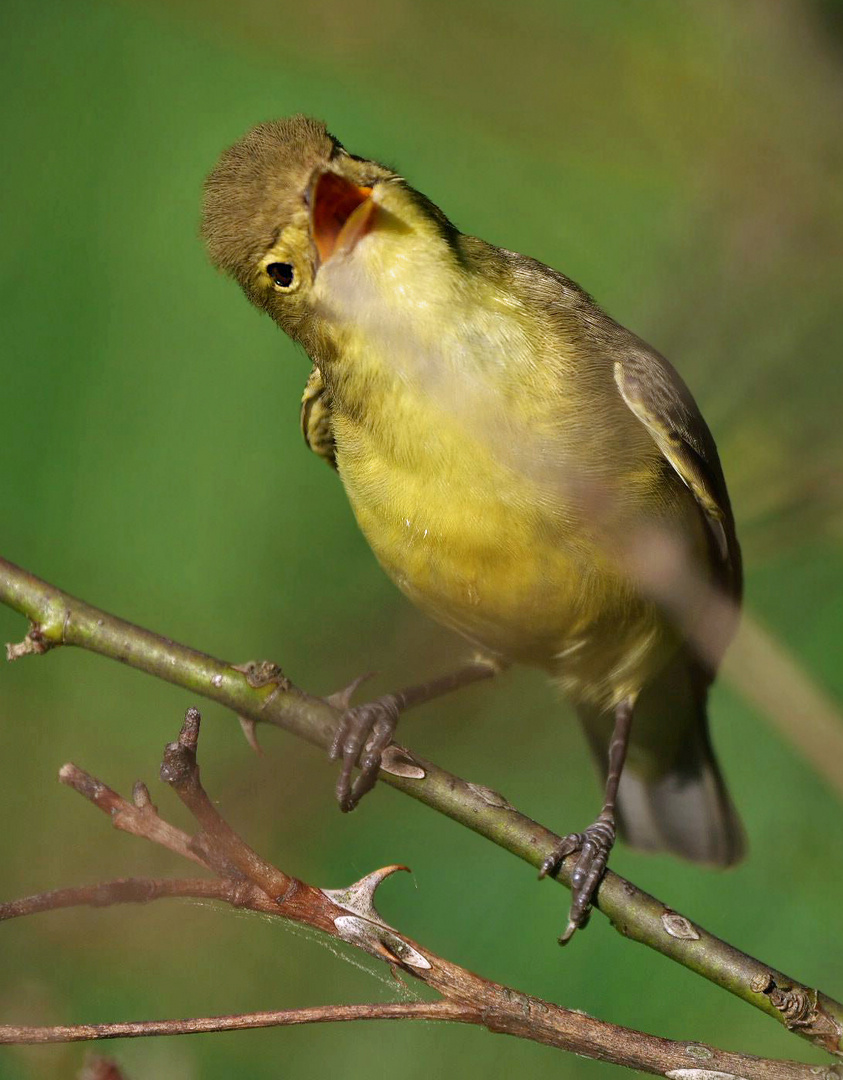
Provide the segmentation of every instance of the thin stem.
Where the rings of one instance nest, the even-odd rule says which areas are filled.
[[[429,1003],[387,1003],[348,1005],[332,1005],[211,1017],[115,1023],[43,1026],[0,1026],[0,1044],[33,1044],[60,1043],[122,1038],[193,1034],[328,1022],[395,1019],[416,1020],[446,1020],[460,1022],[476,1022],[476,1011],[461,1005],[444,1001]]]
[[[52,890],[0,904],[0,922],[48,911],[81,906],[104,907],[127,903],[146,903],[166,897],[184,897],[221,900],[234,904],[236,895],[230,883],[211,879],[155,879],[134,877],[117,879],[92,885]],[[254,906],[243,897],[235,906]],[[265,910],[256,906],[253,910]]]
[[[208,865],[193,848],[191,837],[183,831],[162,820],[150,800],[146,786],[140,783],[135,785],[134,795],[135,803],[130,803],[116,792],[72,763],[67,763],[59,771],[59,780],[82,795],[110,817],[112,824],[116,829],[147,838],[177,854],[203,865]]]

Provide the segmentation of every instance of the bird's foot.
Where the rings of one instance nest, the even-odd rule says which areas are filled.
[[[582,833],[572,833],[563,838],[555,850],[543,860],[539,876],[555,875],[566,857],[579,851],[580,855],[572,875],[571,885],[572,895],[568,924],[559,939],[561,945],[566,944],[577,930],[585,926],[590,915],[592,897],[606,869],[608,858],[616,839],[615,821],[609,816],[602,816]]]
[[[342,767],[336,786],[336,795],[341,810],[345,812],[353,810],[365,794],[374,787],[379,773],[382,753],[391,742],[401,710],[398,698],[394,695],[388,695],[352,708],[347,707],[349,694],[334,695],[333,704],[343,699],[346,708],[335,734],[329,753],[331,760],[342,759]],[[355,764],[361,771],[352,784],[351,775]],[[355,689],[362,679],[355,682],[349,690]]]

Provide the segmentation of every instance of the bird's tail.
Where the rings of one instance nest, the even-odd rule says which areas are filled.
[[[633,847],[651,851],[666,851],[692,860],[726,867],[740,861],[745,851],[744,829],[727,791],[709,740],[706,706],[708,678],[688,652],[683,650],[641,694],[634,709],[629,753],[619,786],[617,805],[620,835]],[[606,775],[608,748],[613,722],[612,715],[587,707],[577,709],[602,775]]]

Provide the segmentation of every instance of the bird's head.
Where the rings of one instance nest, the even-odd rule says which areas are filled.
[[[433,286],[439,270],[456,262],[452,242],[456,232],[438,208],[385,166],[349,154],[322,122],[297,116],[258,125],[225,152],[205,184],[202,230],[213,263],[236,279],[254,305],[266,310],[289,335],[303,343],[312,356],[328,347],[338,328],[366,317],[366,312],[391,301],[412,304],[415,293],[423,304],[428,280]]]

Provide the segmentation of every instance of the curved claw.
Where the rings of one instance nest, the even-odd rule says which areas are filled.
[[[556,849],[543,860],[539,876],[543,877],[557,872],[563,859],[577,851],[580,855],[571,877],[572,897],[567,925],[559,939],[560,946],[566,944],[577,930],[585,926],[590,916],[592,898],[606,869],[608,858],[615,841],[616,833],[614,822],[606,818],[600,818],[581,833],[570,834],[564,837]]]
[[[349,710],[343,716],[333,740],[329,753],[331,760],[342,758],[342,766],[336,787],[336,794],[341,810],[347,812],[353,809],[364,795],[375,785],[380,767],[381,754],[391,741],[400,713],[397,699],[390,694]],[[359,766],[360,772],[352,785],[351,776],[355,765]]]

